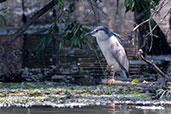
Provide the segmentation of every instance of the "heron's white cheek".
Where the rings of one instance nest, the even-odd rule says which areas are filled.
[[[97,34],[96,33],[91,35],[94,37],[97,37]]]
[[[96,37],[94,33],[92,36],[95,37]]]

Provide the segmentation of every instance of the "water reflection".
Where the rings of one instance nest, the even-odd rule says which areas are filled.
[[[163,109],[142,109],[138,108],[138,109],[132,106],[126,105],[120,105],[110,104],[107,106],[93,106],[78,108],[60,108],[42,107],[24,108],[1,108],[0,110],[0,114],[171,114],[171,109],[168,108],[170,107]]]

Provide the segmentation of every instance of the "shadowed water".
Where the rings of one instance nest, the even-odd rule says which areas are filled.
[[[119,106],[112,107],[104,106],[93,106],[77,108],[60,108],[42,107],[24,108],[1,108],[0,110],[0,114],[33,114],[171,114],[171,108],[167,107],[168,108],[161,107],[157,107],[157,109],[150,108],[146,107],[141,107],[144,109],[138,108],[135,107],[137,106],[132,107],[132,106],[123,105],[119,105]]]

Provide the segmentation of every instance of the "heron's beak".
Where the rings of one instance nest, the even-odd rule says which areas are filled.
[[[95,31],[91,31],[91,32],[85,34],[84,37],[88,37],[87,36],[95,34]]]

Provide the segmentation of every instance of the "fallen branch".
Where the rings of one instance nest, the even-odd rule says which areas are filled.
[[[162,88],[159,84],[154,83],[150,82],[146,83],[148,82],[138,83],[131,82],[125,81],[116,81],[114,82],[110,85],[123,86],[136,87],[138,87],[145,88],[145,89],[153,91],[157,89]],[[109,84],[105,81],[101,82],[104,84]]]
[[[152,62],[148,60],[143,56],[143,52],[142,49],[140,49],[138,55],[139,53],[139,55],[143,61],[144,61],[153,67],[158,73],[169,81],[171,81],[171,78],[163,72],[162,72],[158,66]]]
[[[111,84],[112,85],[123,86],[136,87],[140,87],[153,91],[157,90],[155,89],[165,88],[165,86],[161,83],[162,84],[157,83],[149,82],[144,81],[143,83],[137,83],[122,81],[116,81]],[[140,49],[138,54],[141,58],[141,59],[147,63],[147,64],[152,65],[155,70],[162,76],[169,81],[171,81],[171,78],[168,76],[157,67],[157,65],[156,65],[152,62],[148,60],[142,55],[143,53],[144,52]],[[108,82],[104,81],[101,83],[105,84],[109,84]]]

